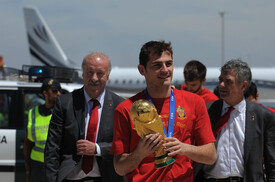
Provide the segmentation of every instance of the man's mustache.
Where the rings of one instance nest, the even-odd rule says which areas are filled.
[[[89,80],[88,84],[92,86],[96,86],[100,85],[100,81],[95,81],[95,82],[91,80]]]

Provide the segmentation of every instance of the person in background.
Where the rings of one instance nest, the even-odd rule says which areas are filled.
[[[6,75],[5,74],[5,69],[4,68],[5,64],[3,58],[2,54],[1,56],[0,54],[0,80],[3,79],[5,79]]]
[[[214,88],[213,93],[219,98],[220,98],[219,87],[219,85],[218,85]]]
[[[253,82],[251,82],[250,86],[249,86],[244,95],[245,99],[249,100],[256,103],[258,102],[259,95],[256,84]]]
[[[222,66],[219,78],[219,91],[221,99],[208,104],[208,111],[212,126],[213,132],[216,138],[217,161],[212,165],[195,165],[195,171],[194,173],[196,181],[201,182],[223,181],[240,182],[263,182],[264,180],[263,157],[265,162],[266,172],[266,181],[275,181],[275,139],[274,135],[275,131],[275,114],[266,108],[256,103],[244,99],[244,94],[251,83],[252,76],[250,68],[247,63],[237,59],[229,61]]]
[[[258,103],[259,95],[256,84],[253,82],[251,82],[251,84],[244,95],[244,96],[246,99],[256,103]],[[270,110],[274,112],[275,112],[275,109],[271,107],[267,106],[264,107],[266,107]]]
[[[3,68],[5,64],[4,63],[3,57],[4,56],[0,55],[0,68]]]
[[[118,182],[123,181],[123,177],[116,175],[113,164],[113,155],[109,154],[113,137],[113,113],[117,105],[124,100],[124,99],[105,88],[107,82],[111,71],[111,64],[109,59],[106,54],[99,52],[92,52],[85,57],[82,63],[83,78],[84,86],[72,92],[59,97],[55,106],[49,129],[48,137],[45,150],[45,157],[46,175],[49,182],[68,182],[73,181],[82,182],[90,180],[97,182]]]
[[[184,68],[184,74],[185,84],[182,84],[181,86],[181,90],[185,90],[199,95],[200,96],[204,99],[205,103],[211,102],[219,99],[216,95],[202,85],[205,83],[206,79],[206,74],[207,70],[204,64],[203,65],[200,61],[194,60],[190,60],[192,61],[187,62]]]
[[[26,174],[26,182],[46,182],[47,180],[45,175],[44,158],[44,152],[46,140],[47,139],[48,129],[54,106],[57,98],[60,94],[61,88],[60,84],[57,80],[51,79],[45,79],[42,84],[41,91],[46,102],[42,105],[38,105],[29,110],[28,115],[28,122],[25,135],[24,144],[24,151]]]
[[[141,92],[121,103],[116,109],[114,115],[114,137],[111,152],[114,156],[114,164],[116,172],[121,175],[126,175],[126,181],[156,181],[160,182],[164,181],[173,182],[177,181],[186,182],[193,182],[193,161],[210,164],[214,163],[216,159],[216,154],[214,144],[215,140],[211,128],[210,123],[205,104],[202,98],[195,94],[186,91],[182,91],[175,89],[171,86],[171,82],[173,75],[173,53],[171,43],[167,43],[163,41],[150,41],[143,45],[140,52],[138,69],[141,75],[145,77],[147,88]],[[158,133],[150,133],[141,139],[135,130],[133,122],[130,118],[130,109],[133,103],[140,99],[146,99],[151,101],[155,105],[167,133],[171,133],[165,138],[165,142],[161,140],[162,136]],[[154,153],[162,144],[169,156],[174,156],[177,160],[168,166],[160,168],[155,168],[154,163]]]

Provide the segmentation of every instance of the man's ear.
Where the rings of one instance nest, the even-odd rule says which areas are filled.
[[[202,84],[204,84],[206,80],[206,79],[205,77],[202,81]]]
[[[145,67],[143,65],[139,64],[138,67],[139,73],[144,76],[145,74]]]
[[[46,98],[47,92],[48,91],[44,90],[43,89],[42,94],[44,97],[45,98]]]
[[[107,76],[107,80],[109,80],[109,76],[110,74],[108,72]]]
[[[257,91],[256,98],[256,102],[259,98],[259,93]]]
[[[244,92],[247,90],[248,86],[248,82],[246,81],[244,81],[242,85],[243,89],[242,87],[243,91]]]

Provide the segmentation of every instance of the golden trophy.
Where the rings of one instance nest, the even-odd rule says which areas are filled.
[[[163,129],[163,125],[161,119],[161,117],[159,116],[155,107],[150,101],[142,99],[139,100],[134,102],[130,110],[130,116],[134,124],[134,128],[137,132],[138,135],[142,138],[148,134],[155,133],[159,133],[162,137],[163,140],[165,138],[165,134]],[[161,168],[169,165],[173,163],[176,159],[167,155],[167,152],[165,152],[163,146],[160,146],[155,152],[155,168]]]

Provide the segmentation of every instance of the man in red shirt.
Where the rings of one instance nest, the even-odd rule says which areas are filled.
[[[181,90],[185,90],[190,92],[195,93],[202,97],[204,99],[205,103],[211,102],[219,99],[216,95],[206,88],[204,87],[203,86],[206,80],[206,74],[207,70],[204,64],[196,60],[192,60],[187,63],[186,64],[184,68],[184,74],[185,84],[182,84],[181,86]]]
[[[204,101],[198,96],[192,93],[175,89],[171,87],[171,82],[173,74],[173,53],[171,44],[163,41],[150,41],[143,45],[140,52],[138,70],[145,78],[147,86],[145,90],[126,100],[117,107],[114,113],[114,135],[111,153],[114,154],[114,164],[116,172],[120,175],[126,175],[126,181],[180,181],[193,182],[193,170],[192,161],[209,164],[213,164],[216,159],[216,152],[214,144],[215,140],[211,130],[209,118]],[[133,103],[140,99],[146,99],[151,101],[155,106],[161,118],[164,127],[168,134],[163,141],[159,133],[152,133],[147,135],[143,138],[140,138],[135,129],[132,121],[130,117],[130,109]],[[154,152],[162,145],[170,156],[174,156],[177,161],[165,167],[156,169],[154,165]]]

